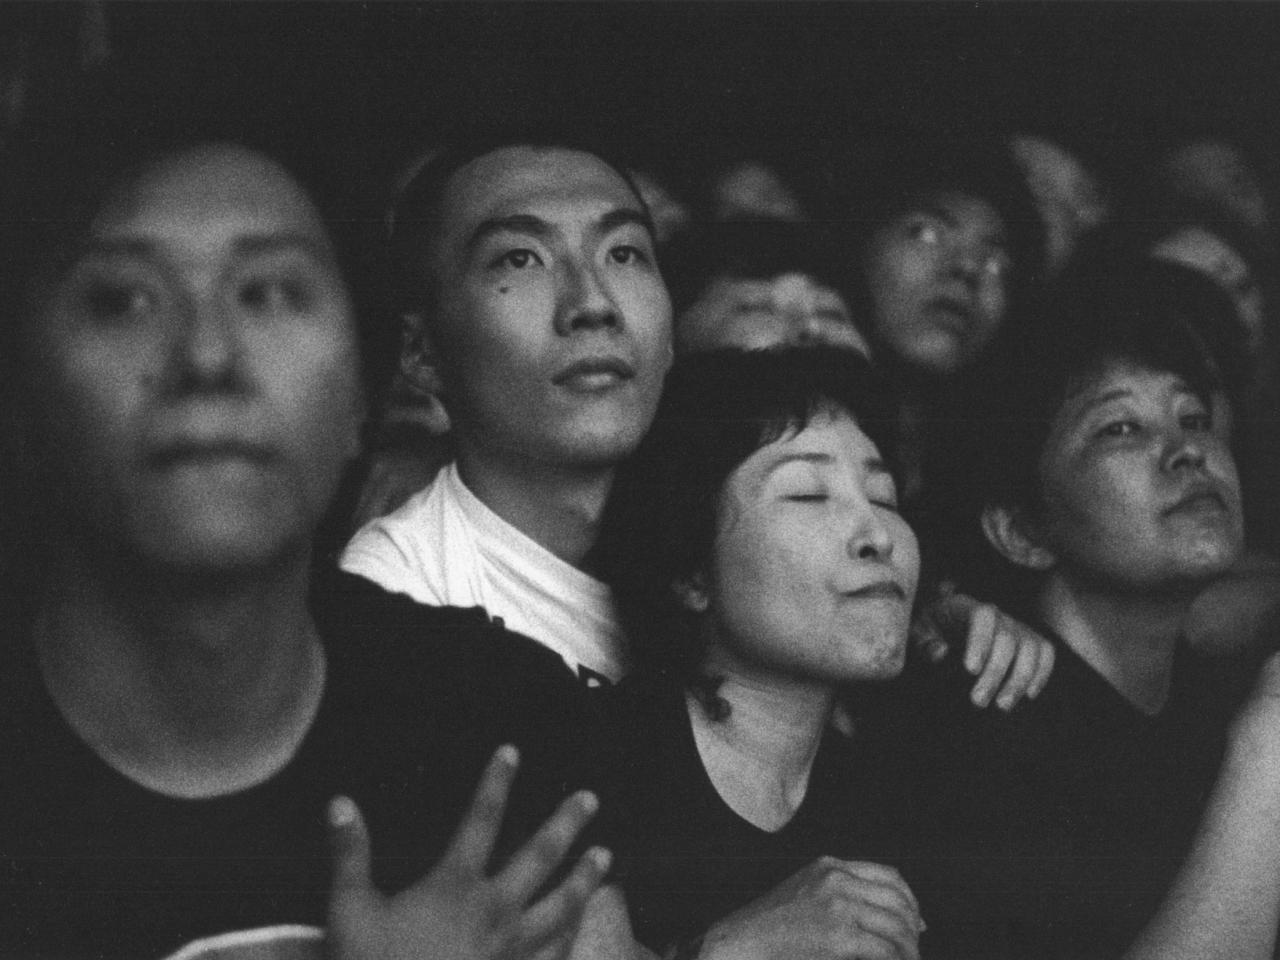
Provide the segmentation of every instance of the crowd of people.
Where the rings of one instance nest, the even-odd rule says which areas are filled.
[[[139,87],[103,81],[76,107],[15,129],[4,145],[0,216],[8,656],[0,681],[0,953],[17,958],[203,960],[570,958],[940,958],[1267,958],[1275,954],[1280,915],[1280,471],[1280,214],[1246,150],[1219,131],[1157,146],[1142,177],[1110,184],[1066,143],[1032,132],[938,144],[911,130],[810,157],[749,150],[683,175],[569,124],[469,130],[405,156],[382,204],[354,195],[304,131],[197,104],[181,115],[138,106]]]

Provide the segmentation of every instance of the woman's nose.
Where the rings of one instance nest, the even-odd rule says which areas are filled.
[[[856,559],[886,561],[892,557],[894,548],[893,539],[889,531],[872,506],[868,503],[865,508],[866,513],[859,518],[849,539],[848,548],[849,555]]]

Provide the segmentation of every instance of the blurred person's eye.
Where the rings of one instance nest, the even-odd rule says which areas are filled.
[[[83,291],[81,302],[95,321],[106,323],[119,323],[143,317],[153,311],[159,300],[158,295],[148,287],[142,284],[124,281],[97,280],[89,283]]]
[[[242,282],[237,292],[237,301],[244,307],[257,314],[303,313],[313,305],[315,298],[313,284],[300,275],[288,273],[249,277]]]

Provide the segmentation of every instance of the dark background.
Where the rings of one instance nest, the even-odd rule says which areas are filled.
[[[742,137],[786,147],[812,137],[853,138],[866,129],[908,123],[945,136],[1021,126],[1058,135],[1104,164],[1125,164],[1135,153],[1190,129],[1223,124],[1250,143],[1266,163],[1275,155],[1280,114],[1280,5],[1264,3],[638,3],[399,3],[385,2],[189,3],[5,3],[0,11],[0,53],[12,64],[19,46],[35,79],[29,101],[35,105],[84,54],[86,9],[99,20],[113,59],[178,74],[201,64],[300,111],[322,111],[334,133],[374,162],[412,142],[432,139],[461,118],[578,117],[612,122],[656,155],[703,152]]]

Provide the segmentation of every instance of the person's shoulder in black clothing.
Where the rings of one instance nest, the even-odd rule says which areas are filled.
[[[486,762],[498,745],[512,744],[520,751],[521,764],[508,810],[505,849],[525,838],[573,790],[590,786],[594,775],[599,714],[595,700],[557,654],[530,638],[508,630],[479,608],[432,607],[386,591],[362,577],[331,569],[313,580],[312,609],[330,661],[330,695],[337,712],[363,724],[416,725],[416,732],[399,730],[391,739],[403,749],[417,742],[422,764],[439,764],[444,807],[458,813],[464,808]],[[369,731],[369,740],[378,740],[376,729]]]

